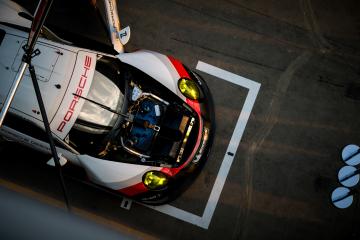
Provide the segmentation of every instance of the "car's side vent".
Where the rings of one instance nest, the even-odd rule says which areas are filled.
[[[19,16],[24,18],[30,21],[33,21],[33,17],[29,14],[25,12],[19,12],[18,14]]]
[[[1,45],[6,33],[3,29],[0,29],[0,47]]]

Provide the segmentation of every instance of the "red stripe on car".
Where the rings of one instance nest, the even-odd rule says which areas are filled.
[[[141,182],[134,185],[121,189],[117,190],[120,192],[128,196],[134,196],[141,193],[147,192],[148,190],[145,185]]]
[[[200,115],[201,111],[199,102],[196,100],[186,99],[186,103]]]
[[[182,63],[178,60],[171,56],[168,56],[168,58],[173,65],[176,70],[181,78],[189,78],[190,80],[190,76],[189,74],[186,70]],[[186,100],[187,104],[191,107],[200,115],[201,112],[200,105],[197,100],[192,100],[187,98]]]
[[[189,74],[188,73],[181,62],[173,57],[172,56],[168,56],[168,58],[175,68],[178,73],[181,79],[182,78],[190,78]]]
[[[199,102],[197,100],[193,100],[186,98],[186,102],[190,107],[196,111],[199,117],[199,128],[198,137],[193,151],[190,156],[186,161],[186,162],[179,167],[177,168],[171,168],[165,167],[160,170],[162,172],[171,176],[174,176],[190,162],[194,157],[200,144],[202,135],[203,124],[201,116],[201,110]],[[180,61],[171,56],[168,56],[168,58],[178,73],[181,79],[182,78],[189,78],[190,80],[190,76],[183,65]]]

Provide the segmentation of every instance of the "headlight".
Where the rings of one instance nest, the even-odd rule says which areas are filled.
[[[178,86],[180,91],[184,96],[193,100],[195,100],[199,99],[200,93],[199,89],[195,82],[195,81],[185,78],[181,78],[178,82]]]
[[[168,182],[166,175],[161,172],[157,171],[148,171],[150,172],[146,172],[143,177],[143,182],[147,188],[148,187],[150,190],[154,190],[159,189],[165,187]]]

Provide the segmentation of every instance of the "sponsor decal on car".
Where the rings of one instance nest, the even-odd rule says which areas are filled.
[[[88,70],[89,70],[91,66],[92,58],[89,56],[85,56],[85,59],[83,69],[83,73],[80,77],[80,79],[76,90],[73,99],[70,104],[68,110],[65,115],[62,121],[59,125],[57,129],[59,132],[63,132],[63,130],[65,126],[71,119],[75,110],[75,108],[79,100],[79,97],[82,96],[83,89],[85,88],[88,77]]]
[[[59,137],[63,139],[67,135],[75,121],[81,109],[84,102],[80,97],[83,96],[87,96],[92,80],[96,63],[96,55],[92,53],[82,52],[78,52],[78,59],[75,65],[74,72],[72,76],[68,87],[63,100],[51,124],[52,128]]]

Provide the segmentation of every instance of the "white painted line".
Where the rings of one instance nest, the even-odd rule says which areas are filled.
[[[202,217],[199,216],[189,212],[183,210],[172,206],[168,204],[165,205],[155,206],[144,205],[146,206],[153,209],[163,213],[169,215],[173,217],[198,226],[203,227],[202,221]]]
[[[197,69],[204,72],[219,78],[230,82],[237,85],[250,89],[260,88],[260,84],[256,82],[243,77],[230,72],[214,66],[203,62],[202,61],[198,61],[196,68]]]
[[[208,228],[210,223],[223,188],[228,174],[230,170],[233,160],[235,156],[231,156],[226,153],[231,152],[235,154],[239,145],[247,124],[249,117],[254,105],[258,93],[260,89],[260,84],[250,80],[226,71],[202,62],[198,62],[197,69],[201,71],[205,72],[217,77],[247,88],[249,89],[248,93],[239,117],[223,160],[214,185],[209,198],[202,217],[203,219],[203,226],[206,230]]]
[[[249,90],[247,96],[240,114],[229,144],[218,173],[213,187],[208,200],[202,216],[199,216],[194,214],[172,206],[170,205],[152,206],[144,205],[148,207],[173,217],[198,226],[208,230],[210,224],[223,188],[228,174],[235,156],[231,156],[226,153],[231,152],[235,154],[239,145],[252,110],[259,91],[261,84],[211,65],[200,61],[199,60],[196,69],[232,83],[246,88]]]

